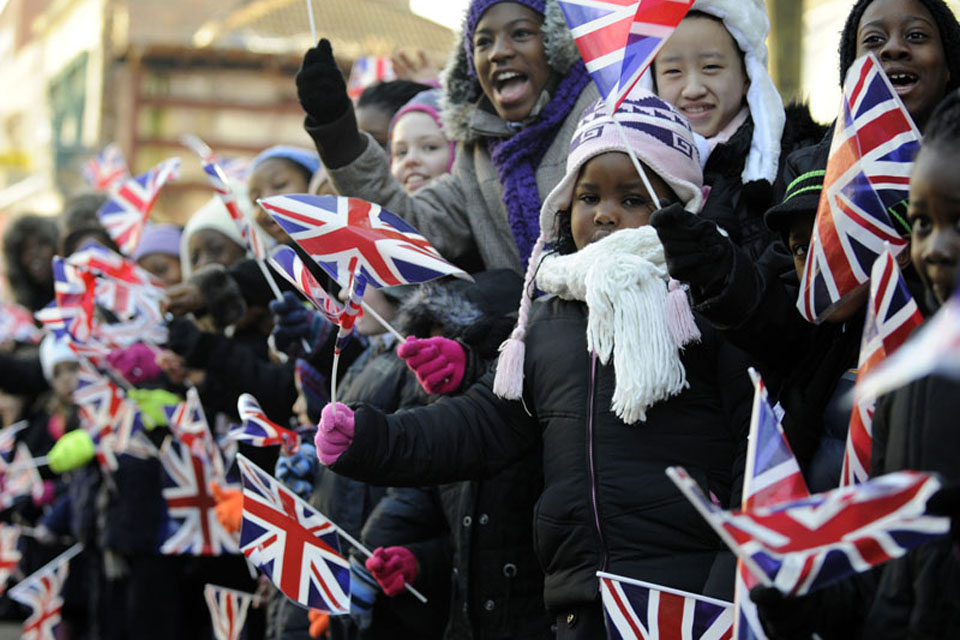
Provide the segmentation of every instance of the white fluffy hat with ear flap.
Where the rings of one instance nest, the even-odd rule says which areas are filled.
[[[766,40],[770,30],[770,23],[764,0],[696,0],[690,11],[700,11],[720,19],[744,55],[744,63],[749,83],[747,101],[754,126],[753,138],[742,176],[744,184],[763,179],[771,184],[776,180],[781,151],[781,142],[786,118],[782,99],[769,73]],[[648,71],[643,77],[642,83],[649,88],[653,87],[652,71]]]

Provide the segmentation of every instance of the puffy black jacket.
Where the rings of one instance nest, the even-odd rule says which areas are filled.
[[[332,467],[338,473],[397,486],[489,477],[537,446],[543,445],[544,489],[535,508],[535,548],[545,575],[545,604],[552,611],[597,601],[599,588],[595,572],[600,569],[694,592],[702,591],[722,543],[663,473],[669,465],[683,465],[702,486],[728,505],[742,472],[752,392],[746,373],[748,363],[740,351],[719,340],[716,332],[702,322],[703,342],[688,346],[682,355],[690,387],[679,395],[649,409],[646,423],[626,425],[609,410],[615,385],[613,367],[600,365],[585,349],[586,306],[553,298],[536,302],[526,342],[524,402],[505,401],[492,394],[492,371],[460,397],[443,399],[427,407],[386,416],[365,405],[356,410],[354,443]]]

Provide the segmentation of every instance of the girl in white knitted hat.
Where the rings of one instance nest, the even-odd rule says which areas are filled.
[[[694,592],[704,592],[715,578],[732,589],[732,562],[727,576],[716,573],[722,546],[663,474],[667,465],[683,464],[721,504],[729,504],[741,476],[751,390],[742,353],[719,340],[712,328],[695,320],[681,290],[669,287],[662,246],[648,221],[655,208],[603,103],[586,110],[572,139],[565,177],[545,200],[540,217],[541,232],[531,256],[517,327],[502,348],[499,366],[459,396],[387,417],[367,406],[324,408],[316,441],[319,459],[339,474],[383,485],[419,485],[489,477],[527,452],[542,448],[543,488],[534,515],[536,553],[545,573],[544,603],[557,620],[557,638],[605,638],[596,571],[603,570]],[[702,201],[699,157],[688,123],[675,109],[646,90],[636,89],[617,113],[629,146],[643,163],[660,203],[697,212]],[[537,288],[551,295],[533,301]]]

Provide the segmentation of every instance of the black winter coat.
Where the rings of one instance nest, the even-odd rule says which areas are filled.
[[[535,548],[545,575],[545,604],[551,612],[597,601],[600,590],[595,573],[600,569],[693,592],[702,591],[722,543],[663,473],[669,465],[683,465],[702,486],[728,505],[741,479],[749,418],[751,389],[746,373],[748,363],[741,352],[718,339],[718,334],[702,322],[703,341],[687,347],[682,356],[690,389],[649,409],[646,423],[626,425],[609,410],[615,384],[613,367],[600,365],[585,349],[586,305],[552,298],[536,302],[526,341],[524,402],[505,401],[492,394],[492,371],[460,397],[443,399],[427,407],[386,416],[365,405],[356,410],[354,443],[332,467],[338,473],[397,486],[486,478],[543,443],[544,489],[535,508]]]

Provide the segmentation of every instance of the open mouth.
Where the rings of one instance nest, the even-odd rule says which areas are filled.
[[[710,115],[715,108],[712,104],[699,104],[683,105],[680,110],[691,120],[699,120],[710,116]]]
[[[888,76],[895,90],[899,94],[907,93],[915,87],[919,80],[919,76],[913,73],[907,72],[890,72]]]
[[[427,180],[425,175],[417,173],[413,173],[415,174],[410,174],[404,178],[403,186],[410,187],[415,187],[423,185]]]
[[[496,93],[501,103],[512,103],[520,101],[525,97],[529,84],[528,77],[521,73],[513,71],[505,71],[495,74],[493,86]]]

